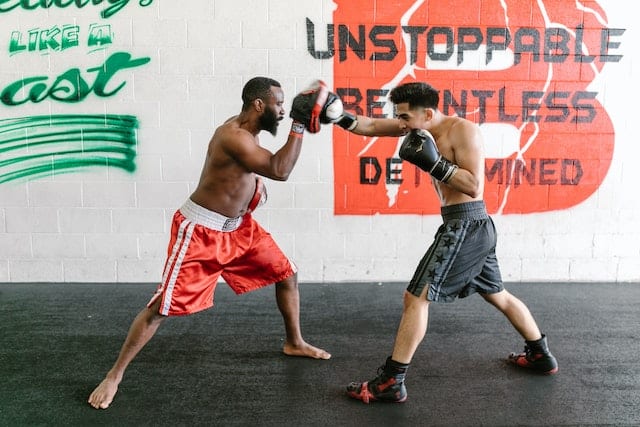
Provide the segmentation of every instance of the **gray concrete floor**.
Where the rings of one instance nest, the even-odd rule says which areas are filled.
[[[507,353],[522,350],[523,342],[502,315],[476,295],[447,305],[432,304],[428,334],[415,356],[407,378],[409,398],[405,404],[365,404],[345,397],[346,383],[371,379],[390,352],[401,311],[404,283],[362,284],[301,284],[303,334],[308,341],[333,353],[332,360],[322,361],[285,357],[281,352],[283,329],[272,287],[236,297],[223,283],[218,288],[215,308],[192,316],[169,319],[131,365],[110,408],[102,412],[89,407],[85,399],[112,364],[133,318],[149,299],[155,284],[0,284],[0,426],[407,426],[511,426],[640,425],[640,284],[507,284],[508,289],[529,305],[561,366],[556,376],[540,376],[516,369],[504,363]]]

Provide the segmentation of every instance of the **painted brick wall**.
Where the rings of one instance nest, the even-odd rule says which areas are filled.
[[[334,59],[315,59],[308,50],[308,22],[313,22],[316,50],[326,50],[327,25],[333,22],[335,3],[330,1],[305,2],[289,0],[195,0],[179,2],[143,0],[94,5],[23,9],[17,0],[0,4],[0,190],[0,282],[156,282],[160,278],[172,214],[195,188],[209,138],[217,125],[240,110],[240,91],[246,80],[256,75],[267,75],[281,81],[288,101],[316,77],[334,85]],[[591,86],[612,120],[615,136],[613,158],[605,178],[586,200],[570,208],[545,212],[493,215],[499,232],[498,255],[506,281],[640,281],[640,200],[637,189],[637,160],[640,150],[633,128],[640,73],[637,68],[640,37],[624,1],[600,0],[609,28],[624,29],[624,34],[613,39],[622,44],[614,50],[623,59],[606,64]],[[334,153],[335,132],[328,125],[318,134],[306,136],[301,157],[288,182],[268,182],[269,202],[255,214],[297,264],[301,282],[366,281],[407,281],[441,221],[437,214],[402,214],[336,215]],[[62,151],[90,147],[70,138],[34,145],[32,125],[16,129],[15,118],[32,123],[37,116],[60,117],[65,115],[132,116],[138,120],[132,147],[135,167],[118,166],[116,154],[103,154],[111,160],[41,175],[25,167],[30,156],[49,148],[44,165],[63,157]],[[96,79],[104,65],[115,53],[128,54],[127,61],[147,60],[135,66],[131,61],[111,77],[100,96]],[[282,129],[277,138],[263,132],[262,145],[275,151],[287,137]],[[79,76],[88,92],[72,98],[67,90]],[[595,2],[561,1],[588,10]],[[72,125],[61,119],[60,127],[43,128],[50,134]],[[478,1],[480,10],[496,2]],[[88,154],[76,152],[74,160]],[[386,2],[384,7],[405,2]],[[24,87],[14,85],[24,79]]]

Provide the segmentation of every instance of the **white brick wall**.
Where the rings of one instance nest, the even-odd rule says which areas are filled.
[[[39,102],[10,107],[0,104],[1,119],[53,114],[130,114],[139,118],[136,170],[129,173],[113,166],[37,179],[0,183],[0,282],[157,282],[161,275],[172,214],[195,188],[211,133],[222,121],[239,111],[241,86],[253,75],[268,75],[282,82],[288,107],[294,94],[317,77],[332,83],[333,62],[314,60],[307,51],[306,17],[322,25],[332,21],[333,1],[318,2],[246,0],[191,0],[182,2],[154,2],[145,8],[132,1],[112,18],[103,21],[98,14],[105,5],[41,9],[0,14],[1,66],[0,90],[16,80],[33,75],[55,76],[75,66],[91,86],[97,72],[89,72],[116,51],[129,52],[133,58],[150,57],[151,61],[143,66],[120,70],[107,87],[111,90],[124,81],[125,85],[116,96],[100,98],[91,93],[82,103]],[[628,29],[623,38],[623,61],[609,64],[595,85],[615,128],[615,152],[610,171],[599,189],[586,201],[567,210],[545,213],[493,216],[499,233],[498,255],[505,281],[640,281],[640,200],[637,189],[637,160],[640,156],[635,129],[635,94],[640,93],[638,65],[640,37],[623,1],[600,0],[612,27]],[[300,159],[288,182],[267,182],[269,202],[255,214],[299,267],[300,281],[408,281],[441,221],[437,215],[334,216],[332,131],[327,126],[319,134],[306,136]],[[12,31],[75,24],[80,27],[81,46],[44,54],[29,52],[10,56],[6,49]],[[109,24],[114,34],[113,44],[95,52],[85,46],[88,27],[95,23]],[[262,133],[262,145],[275,152],[286,136],[282,130],[277,137]],[[9,156],[0,149],[0,162]]]

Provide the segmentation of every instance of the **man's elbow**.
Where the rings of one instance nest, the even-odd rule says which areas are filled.
[[[276,181],[286,181],[289,179],[290,173],[292,171],[276,171],[270,178]]]

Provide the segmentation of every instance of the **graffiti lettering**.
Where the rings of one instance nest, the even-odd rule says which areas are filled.
[[[23,179],[37,179],[48,176],[70,173],[96,167],[118,168],[130,172],[135,171],[138,120],[135,116],[111,114],[61,114],[0,119],[0,184]],[[56,76],[21,72],[15,77],[20,79],[12,82],[0,82],[0,105],[18,106],[28,103],[39,103],[46,100],[67,103],[80,103],[92,95],[102,98],[116,96],[127,83],[121,71],[139,67],[151,61],[149,57],[134,57],[128,52],[116,52],[106,56],[99,55],[99,65],[82,68],[73,66]],[[90,24],[85,33],[75,24],[53,24],[45,28],[29,27],[11,32],[8,44],[9,56],[28,53],[49,54],[79,47],[84,42],[90,53],[109,47],[114,41],[114,34],[110,25],[103,22]],[[100,16],[105,19],[114,15],[129,4],[130,0],[0,0],[0,16],[17,9],[40,12],[36,9],[63,8],[72,7],[81,8],[103,5]],[[151,5],[154,0],[141,0],[132,2],[144,7]]]
[[[19,31],[12,31],[9,46],[9,54],[12,55],[23,52],[44,51],[62,51],[72,47],[79,47],[79,36],[80,30],[79,26],[73,25],[63,25],[62,27],[54,26],[49,29],[42,30],[37,28],[29,30],[24,34]],[[113,42],[113,37],[110,25],[102,24],[91,24],[89,28],[89,33],[87,41],[87,45],[91,47],[102,47]]]
[[[544,159],[528,159],[528,163],[520,159],[498,159],[494,161],[492,165],[487,165],[485,173],[486,178],[490,182],[496,181],[497,184],[502,184],[518,186],[524,183],[531,185],[578,185],[584,172],[581,163],[579,159]]]
[[[91,166],[115,167],[130,172],[135,171],[136,141],[136,131],[139,121],[132,115],[53,115],[26,117],[14,119],[0,119],[0,183],[27,178],[36,178],[70,172]],[[21,155],[15,157],[3,156],[9,152],[16,152]],[[28,132],[28,140],[24,135]]]
[[[89,33],[87,41],[87,45],[90,47],[102,47],[107,44],[111,44],[113,41],[113,36],[110,25],[102,24],[91,24],[89,28]]]
[[[360,184],[369,185],[374,185],[378,184],[382,173],[382,169],[378,160],[376,157],[360,157]],[[388,158],[384,160],[386,164],[385,171],[385,180],[386,184],[399,184],[403,182],[402,177],[403,166],[402,159],[398,158]]]
[[[102,65],[86,70],[90,72],[97,72],[93,84],[89,85],[78,68],[73,68],[68,70],[49,83],[49,77],[45,76],[26,77],[7,86],[0,94],[0,102],[8,106],[15,106],[30,102],[38,103],[48,98],[61,102],[74,103],[82,101],[92,92],[99,97],[109,97],[115,95],[127,82],[122,82],[113,89],[108,90],[107,86],[118,71],[143,65],[151,60],[147,57],[132,59],[130,53],[119,52],[112,54]],[[18,95],[24,91],[28,94],[21,99]]]
[[[543,0],[484,0],[474,13],[452,13],[451,6],[459,12],[465,1],[444,2],[405,0],[383,3],[366,0],[333,0],[336,5],[331,21],[306,21],[307,54],[317,59],[332,59],[334,88],[350,112],[375,117],[393,117],[394,107],[388,98],[390,90],[401,84],[416,81],[428,83],[440,91],[438,108],[446,115],[463,117],[479,125],[484,144],[485,166],[485,201],[489,212],[503,214],[553,211],[574,206],[593,194],[607,174],[612,162],[615,132],[596,82],[603,82],[603,69],[622,61],[625,30],[610,22],[598,0],[583,2]],[[386,160],[396,157],[401,138],[359,137],[334,129],[333,136],[335,213],[339,215],[406,214],[439,214],[438,195],[428,188],[429,175],[410,164],[397,165]]]
[[[345,109],[353,111],[355,114],[366,115],[376,118],[383,118],[387,116],[382,110],[386,102],[380,100],[388,94],[388,90],[376,89],[366,89],[366,98],[363,98],[362,94],[359,88],[336,88],[336,93],[341,97]],[[365,100],[366,113],[362,106],[362,101]]]
[[[487,181],[502,185],[512,185],[516,187],[523,184],[534,185],[578,185],[584,173],[580,159],[537,159],[533,158],[526,161],[519,159],[487,159],[485,173]],[[421,176],[427,173],[414,166],[402,163],[401,159],[393,157],[384,159],[385,165],[384,176],[386,184],[400,184],[404,182],[402,173],[410,167],[415,168],[416,173],[412,174],[414,187],[419,187],[421,182]],[[359,179],[361,185],[378,185],[383,175],[383,171],[379,158],[370,156],[365,156],[359,158]],[[430,179],[424,182],[430,183]]]
[[[79,9],[81,9],[88,5],[96,6],[102,3],[110,3],[107,7],[100,12],[100,17],[107,19],[114,15],[127,5],[130,0],[43,0],[0,0],[0,13],[6,13],[18,8],[31,11],[39,8],[46,9],[53,7],[60,8],[65,8],[74,5]],[[141,7],[146,7],[152,4],[154,0],[139,0],[138,3]]]
[[[22,34],[17,31],[12,32],[9,48],[9,53],[13,54],[17,52],[28,50],[29,51],[41,51],[50,49],[53,50],[64,50],[71,47],[78,46],[78,38],[79,26],[66,25],[61,28],[56,25],[50,29],[44,30],[33,29],[28,31],[27,44],[22,44]]]
[[[454,113],[462,117],[466,116],[470,105],[477,112],[479,124],[485,123],[490,107],[497,108],[495,112],[502,122],[541,122],[564,123],[591,123],[595,120],[597,113],[595,102],[598,92],[582,91],[571,92],[567,91],[550,92],[546,93],[541,91],[525,91],[521,93],[520,111],[516,113],[507,111],[505,100],[507,92],[505,87],[498,90],[460,90],[457,94],[450,90],[442,90],[443,113],[447,114]],[[362,114],[374,117],[387,117],[383,111],[386,102],[382,99],[388,94],[388,90],[374,89],[367,89],[364,97],[359,88],[337,88],[336,93],[342,98],[345,109],[350,110],[356,114]],[[487,99],[498,98],[498,104],[488,105]],[[538,114],[543,106],[549,114]]]
[[[583,51],[584,27],[576,26],[571,32],[576,35],[572,43],[569,30],[562,27],[551,27],[542,29],[526,27],[516,29],[514,33],[507,27],[492,27],[488,28],[472,27],[446,27],[375,25],[368,28],[363,24],[356,26],[344,24],[327,24],[326,39],[327,51],[317,51],[315,40],[315,25],[308,17],[306,21],[307,35],[307,50],[314,59],[328,59],[333,57],[337,49],[340,63],[347,60],[349,49],[359,60],[380,61],[393,61],[399,53],[398,47],[403,45],[403,34],[409,35],[410,43],[407,50],[410,54],[409,64],[414,64],[419,61],[418,52],[425,54],[429,60],[445,62],[455,56],[458,66],[464,61],[466,52],[473,52],[484,55],[485,64],[489,64],[495,59],[494,55],[503,52],[513,66],[522,62],[522,54],[530,53],[534,62],[561,63],[571,60],[578,62],[619,62],[623,56],[611,53],[622,44],[614,38],[624,34],[625,29],[609,28],[600,29],[599,50],[593,54]],[[336,49],[335,34],[336,25],[338,30],[338,44]]]

